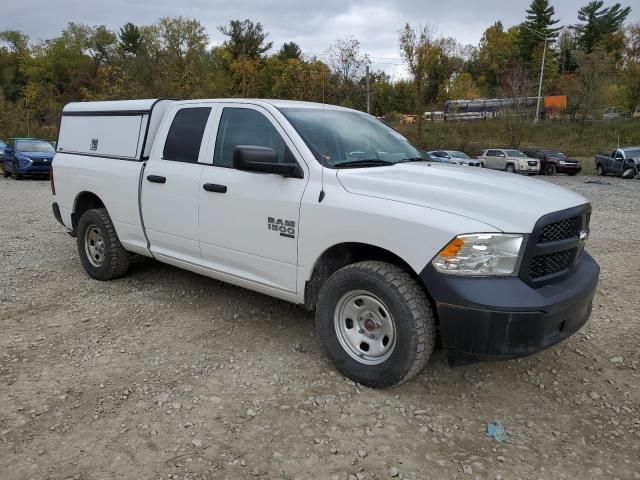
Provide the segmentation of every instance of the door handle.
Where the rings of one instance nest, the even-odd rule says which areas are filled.
[[[154,183],[158,183],[162,184],[166,183],[166,177],[157,175],[148,175],[147,178],[148,181]]]
[[[219,193],[226,193],[227,191],[227,186],[223,185],[209,183],[205,183],[203,186],[204,191]]]

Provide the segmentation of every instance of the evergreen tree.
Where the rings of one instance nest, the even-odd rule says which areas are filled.
[[[244,21],[236,20],[231,20],[228,26],[219,26],[218,30],[229,38],[222,44],[230,53],[234,61],[243,57],[247,57],[250,59],[256,59],[272,48],[273,42],[265,42],[269,34],[263,30],[263,25],[259,22],[254,22],[246,18]]]
[[[523,23],[519,38],[521,59],[526,63],[530,62],[536,48],[541,48],[544,41],[541,37],[549,38],[551,40],[555,40],[561,27],[554,27],[560,21],[554,18],[555,14],[555,10],[548,0],[533,0],[528,10],[526,10],[526,19]],[[537,36],[533,31],[540,33]]]
[[[301,61],[302,59],[302,52],[300,48],[296,43],[292,41],[293,42],[288,42],[284,43],[278,52],[277,55],[280,59],[284,60],[293,59]]]
[[[143,38],[139,27],[130,22],[121,27],[118,36],[118,49],[125,54],[137,55],[141,52]]]
[[[609,37],[619,31],[631,11],[630,7],[623,8],[619,2],[610,7],[603,7],[605,1],[601,0],[593,0],[579,10],[578,17],[581,23],[574,26],[579,36],[578,43],[581,48],[589,54],[600,45],[606,44]]]

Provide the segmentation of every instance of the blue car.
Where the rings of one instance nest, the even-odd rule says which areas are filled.
[[[51,165],[55,151],[52,145],[46,140],[33,138],[12,138],[4,149],[3,170],[4,177],[14,176],[15,180],[27,175],[44,175],[48,176],[51,169]]]

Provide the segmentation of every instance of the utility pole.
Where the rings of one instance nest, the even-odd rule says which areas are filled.
[[[538,37],[544,41],[543,55],[540,74],[538,94],[536,111],[536,115],[534,121],[535,124],[539,121],[540,113],[541,96],[542,90],[542,86],[544,74],[545,60],[546,56],[547,42],[552,38],[547,36],[542,33],[522,24],[521,26],[525,28],[530,31]]]
[[[536,112],[534,123],[536,123],[539,121],[540,113],[541,96],[543,80],[546,52],[548,38],[544,38],[544,44],[542,62],[540,76],[538,94]]]
[[[366,90],[367,98],[366,103],[367,113],[370,114],[370,80],[369,65],[366,65]]]

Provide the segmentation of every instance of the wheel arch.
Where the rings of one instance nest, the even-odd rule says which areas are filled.
[[[107,208],[99,196],[92,192],[88,191],[83,191],[78,193],[74,201],[71,217],[72,225],[72,233],[75,237],[77,233],[77,228],[79,220],[86,211],[97,208]]]
[[[417,272],[410,266],[408,262],[394,252],[375,245],[358,242],[344,242],[332,246],[326,249],[316,260],[309,279],[305,282],[304,301],[305,307],[310,310],[314,309],[321,288],[326,279],[339,269],[351,264],[369,260],[378,260],[399,266],[413,277],[425,292],[431,302],[431,297],[426,289]]]

